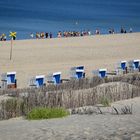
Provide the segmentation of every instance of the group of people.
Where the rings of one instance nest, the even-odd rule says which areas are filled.
[[[51,31],[50,33],[46,32],[37,32],[34,34],[35,33],[30,33],[30,37],[33,39],[34,38],[38,39],[51,38],[53,37]]]
[[[89,29],[88,31],[84,31],[80,32],[76,31],[67,31],[61,32],[60,30],[57,34],[57,36],[58,38],[63,37],[71,37],[84,36],[91,35],[91,31]]]
[[[131,27],[128,32],[125,28],[121,27],[120,32],[121,33],[128,33],[126,32],[132,33],[133,31]],[[115,32],[114,28],[110,28],[108,32],[110,34],[115,34]]]
[[[101,34],[100,30],[98,29],[96,29],[95,32],[91,32],[90,30],[86,30],[79,32],[81,31],[67,31],[61,32],[60,30],[57,34],[58,39],[59,38],[64,37],[73,37],[82,36],[86,36],[95,35],[93,34],[97,35]],[[30,38],[32,39],[34,38],[39,39],[52,38],[54,37],[52,33],[53,32],[37,32],[34,34],[35,33],[30,33]],[[126,29],[122,27],[121,26],[120,33],[127,33],[127,32],[132,33],[133,31],[131,27],[129,30],[130,31],[126,31]],[[4,34],[0,34],[0,41],[6,41],[7,39],[6,34],[2,33]],[[108,33],[110,34],[114,34],[118,32],[115,32],[114,28],[109,28]]]

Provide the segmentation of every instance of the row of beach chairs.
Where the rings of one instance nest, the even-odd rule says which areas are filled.
[[[42,75],[38,75],[34,77],[30,78],[29,82],[29,86],[38,88],[44,86],[46,86],[46,83],[53,84],[57,85],[63,82],[68,81],[72,79],[78,79],[85,78],[85,71],[84,66],[79,66],[77,67],[72,67],[70,70],[70,79],[62,79],[61,76],[61,72],[57,72],[47,75],[48,76]],[[115,71],[111,72],[108,72],[107,69],[103,69],[93,70],[92,72],[94,76],[97,76],[101,78],[104,78],[110,75],[114,75],[123,74],[134,72],[136,71],[136,72],[140,71],[140,60],[132,60],[130,61],[121,61],[118,63],[117,63]],[[16,72],[8,72],[1,75],[1,88],[6,89],[13,88],[17,88]]]

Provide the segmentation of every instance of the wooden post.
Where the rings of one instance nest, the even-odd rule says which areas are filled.
[[[13,47],[12,49],[13,45],[13,38],[11,38],[11,43],[10,56],[10,61],[12,58],[12,51]]]

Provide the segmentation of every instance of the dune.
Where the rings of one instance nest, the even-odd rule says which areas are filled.
[[[41,39],[37,40],[36,39],[32,40],[19,40],[13,41],[13,47],[12,60],[10,60],[10,41],[0,42],[0,74],[7,72],[13,71],[17,71],[18,88],[28,87],[29,78],[33,76],[42,74],[46,75],[53,72],[62,71],[62,78],[69,78],[69,69],[73,66],[84,65],[86,70],[86,76],[91,76],[92,72],[90,71],[100,68],[106,68],[109,70],[114,70],[115,66],[118,61],[123,60],[140,59],[140,33],[133,33],[131,34],[122,34],[91,36],[82,37],[68,38]]]
[[[136,98],[135,98],[127,100],[116,102],[111,105],[116,106],[124,106],[133,104],[133,113],[128,115],[119,115],[105,114],[101,114],[95,115],[97,114],[85,115],[71,115],[67,117],[58,119],[43,120],[39,120],[29,121],[22,118],[21,117],[3,121],[0,121],[0,140],[13,140],[17,139],[22,140],[44,140],[46,139],[53,140],[98,140],[139,140],[140,138],[140,124],[139,126],[140,118],[140,109],[139,111],[140,105],[140,97]]]

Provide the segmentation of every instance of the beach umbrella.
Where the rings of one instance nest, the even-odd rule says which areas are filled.
[[[13,40],[15,40],[16,36],[17,33],[15,32],[10,32],[10,35],[9,35],[11,38],[11,43],[10,56],[10,61],[12,58],[12,52],[13,44]]]

